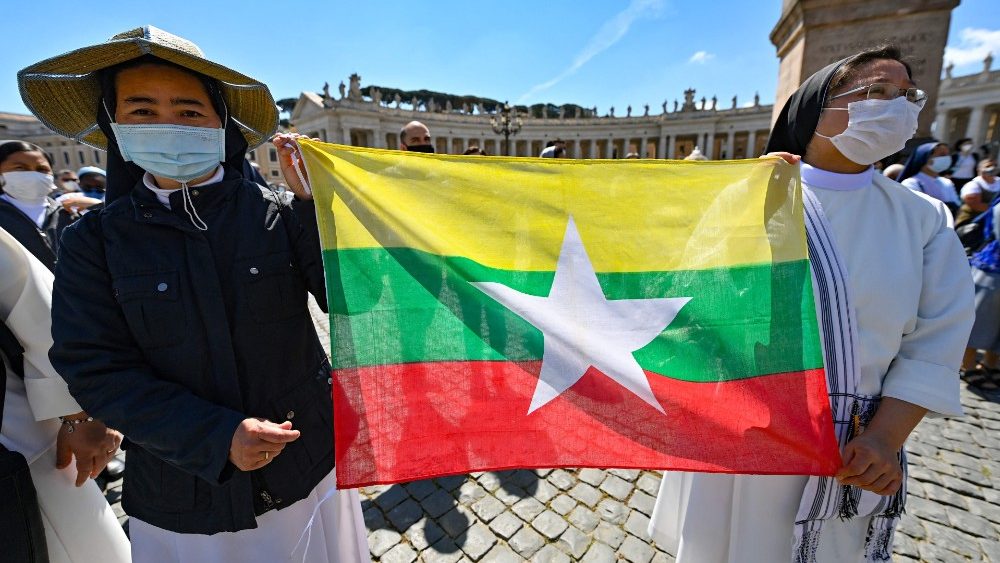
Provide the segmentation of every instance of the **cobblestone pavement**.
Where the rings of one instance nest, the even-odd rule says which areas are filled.
[[[660,472],[631,470],[557,469],[491,472],[367,488],[360,490],[372,559],[391,563],[478,561],[628,561],[632,563],[672,562],[674,558],[650,541],[646,529],[660,480]],[[956,419],[925,419],[909,441],[910,466],[909,500],[894,543],[897,562],[1000,562],[1000,392],[974,392],[963,385],[962,398],[967,416]],[[328,322],[314,307],[317,325],[326,341]],[[109,501],[120,496],[120,482],[109,491]]]

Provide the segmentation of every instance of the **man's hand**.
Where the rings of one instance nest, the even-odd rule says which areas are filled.
[[[279,162],[286,184],[299,200],[312,200],[312,194],[302,182],[299,175],[308,183],[308,174],[304,162],[299,158],[297,162],[298,172],[296,172],[296,162],[293,158],[293,154],[297,149],[295,143],[298,138],[309,138],[301,134],[288,133],[280,133],[271,138],[272,144],[276,147],[279,158]],[[314,141],[320,141],[320,139],[313,138]]]
[[[80,487],[90,478],[96,478],[116,453],[123,436],[116,431],[108,428],[99,420],[89,422],[81,422],[72,427],[74,432],[69,432],[70,426],[63,423],[57,436],[56,447],[56,466],[60,469],[67,467],[75,456],[77,472],[76,486]],[[78,413],[65,418],[72,420],[81,420],[87,418],[86,413]]]
[[[250,471],[258,469],[269,463],[283,450],[286,444],[294,441],[299,438],[300,434],[299,430],[292,430],[292,424],[289,420],[279,424],[260,418],[246,418],[238,427],[233,437],[229,456],[229,460],[239,469],[243,471]]]
[[[841,484],[856,486],[883,496],[892,495],[899,489],[902,483],[903,473],[898,457],[898,450],[872,433],[867,431],[853,439],[846,445],[843,453],[844,465],[835,476]]]

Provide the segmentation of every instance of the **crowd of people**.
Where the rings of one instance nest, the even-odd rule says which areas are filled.
[[[17,75],[25,104],[45,125],[62,134],[107,151],[107,169],[54,170],[43,149],[17,140],[0,144],[0,338],[6,394],[1,440],[5,451],[23,456],[35,485],[45,541],[33,547],[53,561],[150,562],[364,561],[369,557],[358,492],[337,490],[333,476],[331,369],[305,304],[309,293],[325,311],[327,297],[308,174],[296,155],[296,134],[275,134],[278,113],[267,85],[209,59],[193,43],[153,27],[142,27],[26,67]],[[970,384],[995,387],[1000,330],[1000,212],[993,202],[1000,188],[995,162],[963,140],[954,152],[938,141],[917,146],[894,182],[873,165],[900,152],[915,133],[925,98],[896,47],[865,51],[830,65],[807,79],[786,103],[771,133],[766,152],[800,168],[835,431],[842,447],[844,466],[832,477],[665,474],[650,525],[651,536],[684,563],[890,561],[893,531],[905,506],[905,440],[924,415],[960,416],[959,368]],[[122,506],[131,518],[128,540],[93,482],[121,447],[127,451]],[[288,194],[269,189],[244,156],[269,139],[277,149]],[[400,130],[399,150],[434,153],[430,130],[415,120]],[[984,240],[971,250],[973,270],[953,227],[956,214],[961,223],[981,225]],[[556,139],[540,157],[565,158],[565,144]]]

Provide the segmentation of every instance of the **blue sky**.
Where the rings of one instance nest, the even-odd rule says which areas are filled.
[[[3,5],[5,52],[0,61],[0,111],[26,112],[16,88],[15,71],[33,62],[103,40],[117,32],[148,23],[197,42],[209,57],[268,83],[276,98],[295,97],[304,89],[318,91],[328,81],[334,94],[338,83],[354,71],[362,75],[362,84],[476,95],[522,103],[551,102],[598,106],[602,114],[612,105],[621,116],[629,103],[638,114],[646,102],[656,114],[664,100],[682,99],[685,88],[697,88],[699,97],[717,95],[725,108],[735,94],[743,105],[758,91],[764,104],[774,97],[778,61],[768,36],[780,15],[781,0],[717,0],[713,2],[670,0],[631,0],[592,2],[557,0],[546,2],[511,0],[505,3],[440,0],[436,2],[382,2],[285,0],[280,2],[174,0],[170,2],[98,1],[89,2],[36,0]],[[1000,69],[1000,13],[994,0],[963,0],[952,16],[948,55],[956,61],[956,74],[978,71],[986,51],[994,51]]]

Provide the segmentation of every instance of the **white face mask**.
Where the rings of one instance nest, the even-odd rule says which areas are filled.
[[[78,181],[72,180],[62,180],[61,183],[64,191],[69,192],[79,192],[80,190]]]
[[[872,99],[849,103],[846,109],[849,114],[848,126],[842,133],[829,137],[816,132],[817,136],[829,139],[834,146],[847,158],[853,162],[864,165],[869,165],[901,150],[916,131],[919,113],[923,106],[909,102],[905,97],[898,97],[892,100],[884,100]],[[824,108],[828,110],[844,110],[844,108]]]
[[[951,157],[947,155],[942,156],[934,157],[929,160],[928,165],[933,170],[938,173],[941,173],[948,169],[951,165]]]
[[[3,182],[3,191],[13,198],[25,203],[34,204],[43,203],[51,192],[56,189],[53,175],[31,171],[2,172]]]
[[[961,152],[966,153],[970,152],[972,150],[973,146],[971,143],[967,143],[960,146],[960,148]]]

